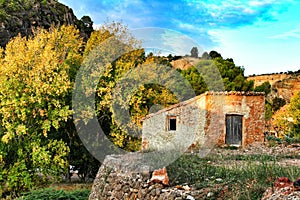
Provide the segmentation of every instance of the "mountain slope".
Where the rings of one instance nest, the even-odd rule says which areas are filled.
[[[295,73],[285,73],[269,74],[253,76],[248,77],[247,80],[253,80],[255,84],[253,85],[258,86],[265,82],[269,82],[271,85],[271,93],[266,97],[270,100],[271,100],[277,97],[278,98],[282,98],[288,103],[289,103],[292,96],[298,92],[300,92],[300,76],[298,72],[293,72]]]
[[[86,24],[76,18],[74,14],[72,9],[60,3],[56,0],[0,0],[0,46],[4,47],[10,39],[18,35],[19,33],[23,36],[29,36],[32,34],[32,30],[38,27],[42,27],[47,29],[53,25],[57,26],[65,24],[66,25],[77,25],[81,30],[81,35],[86,38],[90,35],[86,28]],[[92,21],[91,24],[88,24],[92,30]]]

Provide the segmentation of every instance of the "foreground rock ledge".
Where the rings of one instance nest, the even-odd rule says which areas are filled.
[[[170,200],[174,199],[178,200],[183,199],[195,199],[197,195],[197,191],[190,191],[188,187],[188,189],[167,188],[166,183],[162,181],[162,182],[153,181],[153,179],[151,176],[153,170],[152,166],[143,165],[141,162],[141,154],[137,153],[133,153],[125,156],[123,155],[113,155],[107,156],[102,164],[96,177],[93,184],[92,191],[89,197],[90,200],[110,200],[114,199],[123,200],[130,199],[141,200],[163,200],[167,199]],[[165,169],[161,170],[164,171]]]

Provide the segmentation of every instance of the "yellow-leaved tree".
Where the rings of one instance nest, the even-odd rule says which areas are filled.
[[[278,133],[281,138],[285,137],[292,138],[300,139],[300,92],[294,95],[291,99],[290,104],[285,105],[284,107],[275,113],[273,122],[273,125],[275,129]]]
[[[0,117],[1,121],[0,142],[0,192],[5,193],[19,192],[34,187],[36,183],[40,183],[49,176],[56,180],[68,167],[67,157],[69,150],[68,146],[62,140],[60,135],[59,128],[71,117],[72,113],[70,105],[70,96],[73,85],[72,80],[76,71],[74,67],[79,66],[82,61],[82,56],[80,53],[82,46],[82,40],[77,29],[71,26],[63,26],[59,28],[52,28],[48,31],[40,29],[35,31],[34,37],[28,39],[19,35],[7,44],[5,51],[1,50],[0,83]]]

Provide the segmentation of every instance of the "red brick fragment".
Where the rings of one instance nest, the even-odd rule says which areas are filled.
[[[169,178],[167,172],[166,167],[162,167],[164,168],[153,171],[152,176],[150,180],[151,183],[161,183],[166,186],[170,185],[169,184]]]

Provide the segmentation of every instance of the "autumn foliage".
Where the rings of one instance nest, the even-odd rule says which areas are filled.
[[[300,138],[300,93],[296,93],[291,99],[290,104],[288,104],[283,107],[278,111],[277,111],[273,117],[273,125],[275,129],[278,133],[279,137],[284,138],[282,137],[296,138]]]
[[[72,112],[68,98],[72,88],[72,84],[70,76],[75,65],[81,62],[80,50],[82,43],[78,30],[73,27],[62,26],[61,28],[53,28],[49,31],[41,30],[36,31],[34,37],[29,39],[19,36],[10,41],[2,53],[0,71],[0,115],[1,119],[0,146],[0,189],[3,193],[21,191],[34,187],[36,182],[43,182],[50,176],[56,180],[65,172],[68,167],[67,156],[69,152],[69,148],[61,138],[59,129],[70,117]]]

